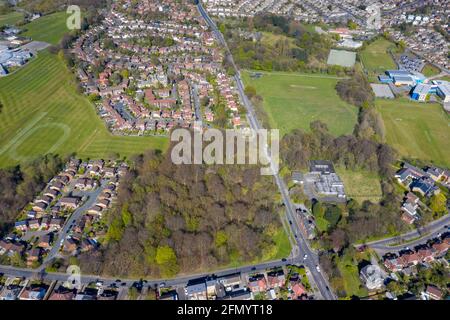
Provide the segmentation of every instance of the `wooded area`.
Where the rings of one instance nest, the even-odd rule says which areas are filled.
[[[11,227],[17,217],[24,207],[38,194],[42,191],[48,181],[63,167],[64,161],[57,156],[48,155],[29,164],[6,169],[0,169],[0,236],[7,232]]]
[[[248,69],[270,71],[298,71],[321,72],[336,74],[344,73],[344,69],[340,67],[326,65],[326,59],[332,44],[331,40],[326,36],[307,30],[303,25],[298,22],[288,20],[287,18],[268,14],[270,15],[258,15],[252,18],[228,21],[219,26],[227,41],[236,62],[241,68]],[[259,35],[264,37],[263,33],[267,33],[273,36],[275,40],[271,41],[262,41],[265,39],[257,39]]]

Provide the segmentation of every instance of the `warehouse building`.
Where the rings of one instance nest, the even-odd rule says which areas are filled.
[[[427,84],[418,84],[414,89],[412,92],[411,97],[413,99],[419,101],[426,101],[426,100],[428,96],[431,92],[432,86]]]
[[[438,96],[442,99],[444,103],[446,103],[450,102],[450,85],[448,84],[442,84],[438,86],[436,92]]]

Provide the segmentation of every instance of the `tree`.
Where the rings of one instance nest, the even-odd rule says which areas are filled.
[[[245,87],[245,93],[248,98],[251,99],[255,96],[256,96],[257,93],[256,88],[255,88],[252,86],[249,85]]]
[[[93,93],[88,96],[89,101],[91,101],[93,103],[100,101],[101,99],[100,95]]]
[[[124,79],[128,79],[130,77],[130,73],[128,69],[123,69],[120,74],[121,74],[122,78]]]
[[[312,214],[313,212],[314,217],[319,218],[323,217],[325,210],[320,202],[315,202],[313,205],[312,210]]]
[[[441,214],[445,213],[447,208],[446,207],[447,199],[445,195],[441,192],[441,193],[433,195],[430,200],[430,208],[435,214],[440,216]]]
[[[333,229],[337,224],[339,221],[341,217],[341,211],[339,207],[335,206],[327,207],[324,217],[330,224],[329,228]]]
[[[215,238],[215,244],[217,248],[218,248],[226,244],[228,239],[228,238],[227,234],[223,231],[218,231]]]
[[[124,225],[123,220],[118,218],[114,218],[112,222],[109,227],[108,232],[108,237],[109,239],[119,241],[122,237],[124,229]]]
[[[348,28],[351,30],[355,30],[359,27],[358,26],[354,21],[350,20],[349,20],[347,24]]]

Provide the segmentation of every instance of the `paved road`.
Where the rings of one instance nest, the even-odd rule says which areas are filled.
[[[404,234],[399,236],[384,239],[371,242],[364,244],[375,250],[381,255],[383,255],[389,252],[394,252],[403,249],[407,246],[412,248],[418,245],[426,243],[427,241],[438,237],[438,235],[447,231],[450,224],[450,213],[439,219],[434,221],[427,225],[423,227]],[[357,245],[358,248],[362,245]]]
[[[57,256],[65,238],[66,238],[71,229],[71,226],[78,221],[85,211],[89,210],[96,202],[98,197],[105,187],[108,181],[102,181],[101,185],[96,189],[90,192],[85,194],[88,198],[86,202],[81,206],[75,210],[65,223],[62,230],[58,234],[58,238],[54,242],[54,244],[51,250],[48,254],[46,258],[41,265],[40,270],[43,270],[49,262],[50,262]]]
[[[301,231],[296,219],[294,217],[296,213],[291,202],[287,187],[282,178],[281,178],[277,172],[274,177],[283,199],[286,209],[286,215],[297,243],[297,247],[301,257],[305,255],[308,257],[302,262],[310,271],[316,285],[323,299],[330,300],[336,299],[335,295],[331,291],[328,283],[321,271],[315,268],[318,266],[318,258],[315,252],[311,250],[305,236]],[[223,36],[215,24],[204,9],[200,2],[198,5],[198,9],[202,16],[211,28],[219,42],[225,47],[228,52],[230,61],[236,71],[235,80],[243,103],[246,108],[250,127],[254,130],[260,129],[263,127],[260,125],[253,107],[251,103],[244,93],[244,86],[241,79],[239,70],[236,65],[225,40]],[[272,171],[276,172],[279,170],[275,170],[275,165],[268,150],[266,148],[265,152],[271,162]]]

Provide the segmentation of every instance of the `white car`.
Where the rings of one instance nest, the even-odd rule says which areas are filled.
[[[305,261],[308,257],[308,255],[306,253],[303,258]]]
[[[319,273],[320,272],[320,268],[318,264],[316,267],[316,269]]]

